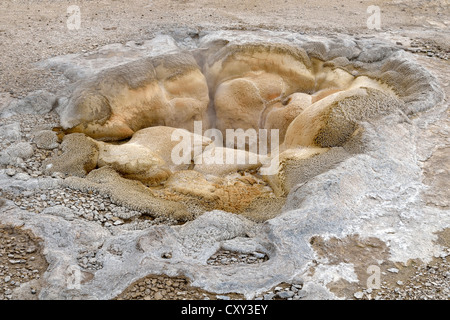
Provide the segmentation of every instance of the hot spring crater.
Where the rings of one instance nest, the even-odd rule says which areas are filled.
[[[421,207],[421,171],[415,151],[417,119],[440,103],[444,97],[435,77],[403,50],[383,40],[346,36],[322,37],[280,32],[213,31],[187,35],[161,35],[150,40],[105,46],[93,52],[56,57],[41,62],[39,66],[63,72],[67,85],[59,94],[55,109],[61,124],[53,129],[61,141],[60,153],[42,163],[47,175],[58,173],[63,176],[59,184],[72,189],[106,195],[115,203],[154,218],[165,217],[179,221],[178,225],[157,225],[141,230],[109,231],[101,225],[81,221],[49,218],[20,218],[50,247],[58,247],[56,236],[49,234],[49,226],[55,225],[69,242],[47,257],[51,261],[40,298],[114,298],[134,281],[152,273],[188,277],[194,285],[218,293],[237,292],[249,298],[281,282],[301,277],[316,257],[310,239],[317,235],[327,237],[357,234],[390,242],[390,260],[406,261],[405,246],[420,256],[432,244],[429,234],[410,236],[414,225],[426,219],[429,230],[439,230],[440,212]],[[87,248],[94,250],[103,268],[92,273],[76,288],[67,288],[67,268],[76,263],[74,253]],[[221,249],[243,253],[260,252],[268,257],[264,263],[245,265],[211,266],[206,261]],[[331,295],[324,285],[312,279],[304,288],[311,294]],[[348,266],[341,265],[342,278]],[[388,231],[395,227],[395,237]]]

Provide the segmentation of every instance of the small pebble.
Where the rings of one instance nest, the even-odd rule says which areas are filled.
[[[294,292],[290,291],[281,291],[277,293],[277,296],[282,299],[286,299],[290,298],[294,296]]]
[[[16,174],[16,170],[12,168],[8,168],[8,170],[7,168],[5,172],[8,176],[12,176],[11,177],[15,175]]]
[[[164,298],[163,297],[161,293],[160,292],[156,292],[154,295],[154,299],[156,300],[160,300]]]
[[[364,292],[359,292],[361,291],[357,292],[354,294],[354,297],[357,299],[362,299],[364,294],[362,293]]]

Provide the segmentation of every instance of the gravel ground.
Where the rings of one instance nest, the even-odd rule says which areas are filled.
[[[431,57],[435,57],[440,59],[447,60],[450,58],[450,50],[444,48],[432,40],[426,40],[424,41],[415,39],[411,42],[409,47],[405,48],[406,50],[415,53],[428,55],[426,56]]]
[[[42,89],[55,93],[63,87],[62,75],[54,71],[44,71],[35,67],[35,62],[57,55],[88,51],[106,44],[151,38],[162,31],[182,35],[181,29],[196,32],[207,29],[258,29],[287,30],[315,34],[327,34],[344,33],[369,36],[375,31],[366,29],[367,6],[380,5],[382,16],[382,31],[399,38],[397,45],[409,51],[447,63],[450,54],[448,26],[449,6],[443,1],[348,1],[308,1],[288,0],[281,2],[262,0],[217,2],[212,0],[190,1],[133,0],[129,1],[77,1],[82,13],[81,30],[67,30],[67,8],[73,1],[20,1],[4,0],[0,4],[0,111],[13,98],[23,98],[31,92]],[[66,188],[49,190],[36,190],[19,193],[4,192],[0,185],[0,197],[12,201],[20,208],[39,214],[43,212],[62,215],[67,219],[84,219],[101,224],[112,231],[126,229],[142,229],[155,224],[176,224],[177,221],[150,218],[138,212],[116,205],[106,198],[94,193],[84,193]],[[436,257],[429,263],[413,262],[407,267],[387,272],[380,289],[367,289],[360,285],[344,296],[349,299],[449,299],[449,269],[448,257]],[[38,239],[24,230],[0,225],[0,299],[13,299],[12,290],[22,284],[38,281],[47,267]],[[19,136],[12,140],[0,135],[0,150],[6,149],[18,142],[30,143],[34,150],[32,156],[14,165],[0,168],[8,175],[20,180],[26,180],[44,177],[42,161],[62,151],[58,148],[41,150],[32,140],[36,132],[57,127],[60,119],[51,113],[44,116],[20,115],[0,119],[0,126],[20,124]],[[134,283],[115,299],[243,299],[239,294],[219,295],[191,287],[187,278],[151,275]],[[242,254],[222,250],[213,255],[207,262],[213,266],[264,263],[268,257],[260,253]],[[283,283],[254,298],[267,300],[276,299],[295,300],[304,297],[302,281]],[[96,252],[79,252],[78,264],[84,270],[97,270],[103,268],[96,258]],[[30,293],[37,296],[39,288],[30,286]],[[0,199],[0,211],[5,200]],[[448,241],[441,244],[449,249]]]
[[[268,260],[268,256],[263,253],[259,252],[254,252],[250,254],[244,254],[235,252],[231,252],[227,250],[220,250],[217,252],[208,259],[207,264],[212,265],[222,265],[243,264],[241,263],[250,264],[255,264],[262,263]]]
[[[354,294],[355,299],[374,300],[450,300],[450,271],[449,264],[446,257],[442,258],[435,258],[429,263],[423,264],[415,263],[406,270],[401,271],[395,268],[391,269],[390,273],[400,273],[399,279],[403,273],[407,274],[404,280],[393,281],[389,283],[385,281],[381,283],[380,289],[367,289],[359,291]]]
[[[0,225],[0,300],[8,300],[12,298],[12,290],[18,287],[22,284],[35,280],[39,280],[43,273],[47,268],[47,263],[41,251],[39,240],[33,237],[33,235],[18,228],[5,227]],[[34,295],[38,294],[38,290],[31,286],[30,293]]]
[[[369,5],[376,5],[380,7],[381,28],[380,32],[393,32],[421,41],[433,42],[435,46],[440,46],[443,51],[449,52],[448,27],[449,6],[445,0],[427,1],[423,0],[397,1],[368,0],[358,1],[351,0],[317,1],[296,0],[274,1],[266,0],[228,1],[224,3],[211,0],[172,0],[168,1],[154,0],[77,1],[65,0],[60,1],[44,0],[35,1],[19,0],[5,0],[0,3],[0,40],[2,44],[0,48],[0,91],[10,94],[14,97],[23,97],[29,92],[46,87],[55,92],[61,86],[60,75],[55,72],[39,70],[33,67],[34,63],[51,56],[86,51],[106,44],[136,40],[148,39],[161,32],[177,32],[183,28],[198,32],[205,29],[255,29],[288,30],[311,34],[338,33],[369,35],[375,32],[367,28],[368,10]],[[70,5],[79,5],[82,20],[79,30],[68,30],[67,21],[70,15],[66,11]]]
[[[116,300],[217,300],[242,299],[241,295],[234,294],[226,295],[219,295],[212,293],[190,286],[188,279],[180,277],[156,276],[152,275],[139,280],[134,283],[116,298]]]

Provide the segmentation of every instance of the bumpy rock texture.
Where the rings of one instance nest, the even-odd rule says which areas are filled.
[[[83,156],[84,161],[91,158],[91,164],[83,164],[85,174],[94,168],[109,166],[125,178],[137,180],[150,187],[165,187],[165,191],[149,190],[141,203],[158,196],[170,201],[199,202],[204,210],[219,209],[233,212],[254,211],[255,216],[260,216],[254,204],[261,200],[275,203],[269,211],[278,211],[278,204],[299,181],[297,177],[306,171],[307,163],[314,163],[316,173],[323,172],[344,158],[344,154],[363,152],[359,135],[362,123],[395,114],[402,116],[431,107],[441,94],[430,76],[420,68],[416,68],[392,48],[381,54],[379,48],[360,51],[364,43],[331,40],[326,42],[308,41],[290,43],[267,41],[218,42],[206,37],[201,45],[210,49],[191,53],[183,52],[141,59],[104,70],[79,81],[69,98],[66,106],[61,109],[61,124],[66,133],[81,132],[91,137],[99,150],[98,159]],[[184,157],[184,163],[175,163],[173,152],[179,144],[173,139],[176,128],[187,129],[189,144],[194,146]],[[249,140],[223,141],[228,138],[228,130],[242,130]],[[245,183],[231,176],[239,172],[254,175]],[[214,146],[209,138],[196,136],[205,134],[214,128]],[[172,177],[175,172],[194,169],[198,174],[183,174]],[[127,143],[113,144],[106,141],[126,139],[131,138]],[[201,123],[202,131],[196,133],[194,121]],[[266,150],[260,149],[264,138],[267,142]],[[58,170],[48,163],[48,170]],[[245,159],[242,164],[237,161],[238,157]],[[201,141],[195,150],[195,140]],[[272,189],[272,194],[267,194],[266,189]],[[267,130],[263,136],[260,129]],[[253,133],[256,140],[249,136]]]
[[[57,172],[73,176],[84,176],[96,167],[99,153],[97,145],[92,141],[87,138],[84,134],[79,133],[65,136],[61,145],[62,155],[54,157],[51,159],[44,162],[43,167],[44,170],[51,174]]]
[[[0,171],[2,197],[10,199],[1,203],[0,220],[5,225],[19,227],[39,238],[48,267],[35,284],[39,299],[110,299],[118,297],[131,285],[151,275],[188,278],[191,285],[216,294],[238,293],[249,299],[259,296],[281,283],[288,283],[289,290],[273,289],[280,298],[337,298],[330,285],[340,281],[351,284],[367,279],[365,262],[342,255],[332,258],[322,256],[327,240],[360,234],[359,251],[373,253],[370,263],[386,271],[395,262],[401,264],[413,258],[429,262],[432,256],[448,255],[435,234],[450,226],[448,207],[442,199],[442,190],[429,196],[439,184],[423,177],[422,163],[444,147],[422,138],[434,121],[442,121],[448,113],[436,78],[404,52],[395,47],[373,39],[324,39],[286,33],[230,32],[205,33],[195,41],[191,51],[196,63],[184,76],[202,80],[207,98],[197,114],[206,128],[219,127],[221,119],[233,114],[224,97],[248,99],[253,107],[251,115],[244,113],[238,120],[250,128],[281,127],[286,129],[275,174],[260,176],[254,167],[238,172],[224,172],[217,176],[213,169],[195,163],[178,169],[166,157],[170,131],[192,121],[191,116],[160,131],[160,139],[147,135],[140,122],[129,115],[119,120],[120,109],[112,109],[97,119],[89,104],[108,105],[89,90],[89,84],[108,82],[104,75],[126,67],[114,68],[98,74],[86,72],[93,64],[80,57],[59,57],[47,63],[63,69],[66,74],[88,75],[88,79],[65,93],[57,109],[63,119],[69,114],[78,133],[67,133],[58,150],[33,149],[25,155],[17,151],[6,155],[22,156],[25,168],[38,154],[53,153],[41,169],[54,177],[29,176],[23,180],[15,177],[17,166]],[[147,154],[161,148],[157,157],[147,159],[145,165],[157,168],[154,181],[163,185],[147,187],[143,182],[149,177],[137,171],[139,158],[129,162],[127,148]],[[112,77],[112,87],[117,86],[124,96],[104,90],[114,104],[134,90],[130,78]],[[61,187],[81,190],[69,201],[47,199],[50,193],[39,191]],[[230,262],[237,254],[261,256],[259,263],[218,263],[214,258],[231,252]],[[105,206],[85,199],[97,193],[116,204],[119,212],[105,210]],[[40,198],[39,214],[32,212],[28,203],[16,197],[25,190],[29,199]],[[311,89],[311,80],[333,84],[325,91]],[[134,65],[160,63],[166,68],[162,60],[147,57]],[[296,88],[289,75],[302,78],[302,85],[312,91]],[[19,138],[14,127],[3,127],[11,139]],[[292,72],[283,69],[277,61],[292,62]],[[25,285],[15,289],[13,294],[22,295],[29,289]],[[238,83],[249,89],[249,95],[240,96]],[[159,223],[155,217],[170,217],[173,223]],[[256,68],[242,72],[241,60]],[[99,140],[122,139],[124,132],[129,141],[112,142]],[[262,63],[252,55],[268,57],[267,64]],[[440,150],[431,160],[442,163]],[[274,100],[267,116],[261,111]],[[89,99],[75,100],[86,92]],[[308,126],[310,119],[318,121],[316,126]],[[73,111],[87,110],[88,117]],[[52,200],[60,206],[48,209]],[[153,127],[170,124],[154,122]],[[189,105],[197,106],[198,96]],[[254,43],[269,43],[256,48]],[[242,55],[234,63],[231,57]],[[147,105],[142,98],[139,108]],[[57,172],[68,175],[63,180]],[[168,104],[175,105],[173,97]]]
[[[83,79],[69,100],[69,104],[62,114],[61,121],[62,127],[73,132],[83,132],[92,137],[103,140],[119,140],[127,138],[140,129],[152,126],[163,125],[193,130],[193,120],[207,120],[206,112],[209,101],[206,81],[193,57],[188,54],[174,54],[155,58],[147,58],[105,70],[91,79]]]

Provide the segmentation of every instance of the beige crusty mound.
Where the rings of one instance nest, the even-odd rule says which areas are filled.
[[[391,93],[368,87],[359,87],[365,81],[354,83],[354,87],[345,91],[339,91],[324,98],[311,105],[292,121],[287,130],[284,143],[281,147],[282,151],[278,158],[278,167],[272,174],[263,176],[276,195],[281,196],[286,195],[293,187],[306,181],[313,176],[330,169],[334,165],[349,156],[348,152],[342,147],[356,134],[360,121],[368,121],[394,113],[402,113],[403,102]]]
[[[285,81],[287,86],[285,89],[288,94],[300,91],[301,89],[308,90],[314,89],[314,78],[312,74],[312,63],[305,51],[303,49],[292,46],[282,44],[256,43],[250,43],[246,44],[230,44],[217,51],[216,53],[207,58],[205,65],[205,75],[213,93],[221,83],[232,79],[264,73],[275,74],[280,76]]]
[[[238,172],[239,171],[250,171],[258,169],[266,159],[266,157],[244,150],[221,147],[214,146],[214,143],[205,148],[204,152],[194,158],[194,165],[193,170],[200,172],[200,173],[214,175],[219,177]]]
[[[233,45],[226,46],[207,59],[204,69],[211,93],[214,97],[214,106],[216,117],[216,122],[215,126],[225,134],[226,129],[252,129],[264,128],[269,127],[290,121],[309,103],[307,100],[297,99],[295,105],[282,111],[270,113],[273,108],[279,109],[290,102],[289,96],[294,93],[314,91],[315,79],[313,72],[313,65],[305,52],[301,49],[286,45],[278,44],[257,44]],[[287,125],[281,125],[280,128],[287,127]]]
[[[264,44],[254,43],[241,45],[229,44],[207,59],[204,70],[210,89],[211,94],[214,98],[214,107],[216,118],[216,127],[225,135],[226,129],[279,129],[280,142],[284,141],[288,127],[295,119],[307,109],[320,107],[317,103],[331,96],[352,94],[346,92],[359,87],[369,87],[393,93],[392,89],[383,83],[365,76],[355,76],[342,67],[349,63],[347,59],[336,58],[329,62],[321,60],[315,57],[310,58],[303,49],[283,44]]]
[[[172,134],[177,130],[181,131],[193,141],[198,138],[202,142],[200,152],[206,161],[208,155],[206,149],[212,142],[209,138],[198,136],[186,130],[167,127],[151,127],[137,131],[127,143],[119,144],[97,141],[80,133],[66,135],[62,144],[64,153],[49,162],[59,172],[67,173],[72,176],[65,179],[63,184],[68,187],[84,191],[94,191],[110,197],[113,202],[148,214],[155,217],[167,217],[182,221],[190,220],[206,211],[216,209],[241,214],[256,221],[263,221],[266,217],[271,217],[281,209],[281,203],[273,194],[267,183],[243,171],[255,171],[261,164],[259,160],[256,164],[228,165],[206,165],[205,161],[193,166],[196,170],[188,170],[191,164],[176,164],[172,162],[171,155],[173,148],[179,141],[172,141]],[[249,152],[242,150],[229,149],[234,158],[239,154],[248,162]],[[226,161],[226,148],[215,147],[211,150],[220,153]],[[192,152],[188,157],[193,164],[197,158]],[[261,208],[271,208],[270,213],[260,212]]]
[[[156,186],[167,180],[172,173],[176,171],[188,169],[194,156],[194,140],[198,139],[200,148],[199,153],[212,141],[205,137],[196,135],[184,129],[180,129],[169,127],[157,126],[140,130],[135,133],[129,141],[123,144],[112,144],[94,140],[97,145],[99,150],[98,167],[109,166],[126,178],[138,180],[149,186]],[[175,131],[182,133],[184,137],[188,138],[190,142],[190,154],[187,155],[187,162],[178,164],[173,162],[172,152],[178,144],[183,143],[183,139],[179,141],[171,138]],[[179,137],[176,134],[174,138]]]
[[[126,178],[140,181],[147,185],[157,185],[162,181],[166,180],[170,176],[171,172],[164,160],[159,155],[148,148],[139,144],[129,143],[121,145],[114,145],[100,142],[96,142],[99,146],[99,150],[98,167],[102,167],[109,166]]]
[[[361,134],[360,123],[395,113],[408,112],[405,101],[419,101],[414,91],[425,80],[410,74],[409,65],[393,61],[385,63],[377,73],[372,66],[361,73],[349,56],[329,55],[325,46],[317,45],[304,49],[284,44],[267,43],[229,44],[208,51],[208,56],[196,57],[203,63],[201,71],[191,54],[180,54],[149,58],[107,70],[77,87],[62,117],[63,126],[70,132],[83,132],[94,139],[87,139],[97,152],[83,167],[82,175],[92,170],[85,180],[72,177],[66,181],[72,187],[84,189],[90,188],[109,195],[115,202],[158,216],[164,215],[180,220],[189,220],[206,211],[217,209],[241,214],[255,221],[263,221],[278,214],[282,208],[285,198],[292,188],[329,169],[361,148],[357,138]],[[223,138],[228,137],[227,129],[239,129],[245,134],[263,129],[278,129],[281,146],[274,145],[269,132],[269,154],[251,148],[256,144],[248,142],[243,146],[218,143],[214,140],[194,134],[194,120],[202,120],[204,129],[218,128]],[[183,163],[176,163],[173,157],[181,151],[179,141],[172,136],[180,127],[189,141],[200,141],[200,149],[190,151]],[[109,142],[126,138],[131,140],[121,143]],[[242,156],[243,163],[236,162],[237,156]],[[404,80],[399,75],[403,73],[408,75]]]
[[[61,126],[69,132],[82,132],[95,139],[106,141],[121,140],[132,136],[134,132],[147,127],[161,125],[187,129],[193,131],[193,120],[204,121],[204,127],[208,125],[207,110],[209,102],[208,89],[205,78],[201,72],[194,58],[189,53],[181,53],[152,58],[147,58],[108,69],[89,79],[85,80],[77,86],[61,116]]]
[[[46,174],[52,174],[57,172],[72,176],[83,177],[96,167],[99,153],[97,143],[82,133],[76,133],[74,134],[66,135],[63,139],[61,146],[62,150],[62,154],[58,156],[55,156],[43,162],[43,169]]]
[[[363,121],[397,112],[401,112],[404,103],[393,95],[373,88],[359,87],[349,90],[340,92],[330,95],[307,108],[290,124],[287,130],[284,145],[284,149],[295,148],[300,146],[307,147],[337,147],[341,146],[346,142],[356,129],[359,121]]]
[[[359,81],[354,83],[354,87],[348,90],[334,93],[308,107],[292,121],[287,130],[284,143],[281,147],[282,151],[278,158],[278,168],[273,174],[264,176],[264,178],[272,188],[275,194],[280,196],[285,195],[296,185],[307,181],[310,177],[329,169],[334,165],[348,156],[347,152],[342,148],[357,131],[359,122],[367,121],[394,113],[402,113],[404,103],[391,93],[368,87],[358,87],[366,81]]]

